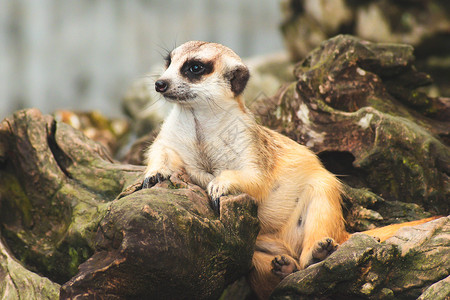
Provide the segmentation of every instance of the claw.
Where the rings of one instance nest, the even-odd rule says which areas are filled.
[[[146,177],[143,182],[142,185],[142,189],[150,188],[152,185],[151,181],[151,177]]]
[[[165,179],[165,178],[162,174],[158,173],[156,175],[148,177],[145,178],[142,184],[142,189],[149,188],[150,188],[156,184],[156,183],[160,183],[164,181]]]
[[[163,182],[165,180],[164,176],[159,173],[158,173],[154,176],[156,177],[156,181],[159,183]]]
[[[213,199],[212,198],[211,205],[212,207],[214,212],[218,215],[220,215],[220,197],[217,198]]]

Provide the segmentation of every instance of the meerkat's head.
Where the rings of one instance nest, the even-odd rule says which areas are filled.
[[[184,105],[193,105],[219,99],[226,99],[230,100],[237,99],[242,93],[246,85],[249,78],[249,72],[247,67],[243,63],[237,54],[230,49],[220,44],[196,41],[190,41],[178,47],[169,53],[166,59],[166,69],[159,79],[155,83],[155,87],[156,91],[162,94],[168,101],[178,103]]]

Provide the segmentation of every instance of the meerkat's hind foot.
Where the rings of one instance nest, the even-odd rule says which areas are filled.
[[[162,174],[159,173],[155,174],[155,175],[147,177],[143,180],[142,186],[141,188],[143,189],[150,188],[155,185],[155,184],[160,183],[166,179]]]
[[[311,264],[316,263],[323,260],[336,250],[339,245],[332,238],[328,237],[326,237],[316,242],[313,248],[312,253],[312,260]]]
[[[272,261],[272,273],[273,273],[282,279],[294,272],[298,271],[298,267],[294,261],[294,259],[284,255],[280,255],[275,257]]]

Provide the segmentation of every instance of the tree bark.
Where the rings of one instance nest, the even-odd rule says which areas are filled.
[[[222,213],[220,217],[213,215],[206,192],[191,183],[180,173],[154,188],[133,193],[142,181],[143,167],[121,164],[111,159],[103,147],[67,125],[55,121],[52,117],[43,115],[36,108],[17,112],[0,124],[0,195],[2,236],[15,256],[27,267],[61,284],[74,277],[62,287],[61,299],[87,295],[103,298],[196,298],[200,299],[217,298],[228,284],[243,276],[249,270],[259,224],[256,217],[256,206],[247,195],[223,197],[222,202]],[[55,284],[49,284],[47,288],[54,289]]]

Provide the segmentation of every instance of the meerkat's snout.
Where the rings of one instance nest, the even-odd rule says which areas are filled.
[[[167,91],[169,87],[169,85],[168,81],[164,80],[157,80],[155,83],[155,90],[160,93],[163,93]]]

